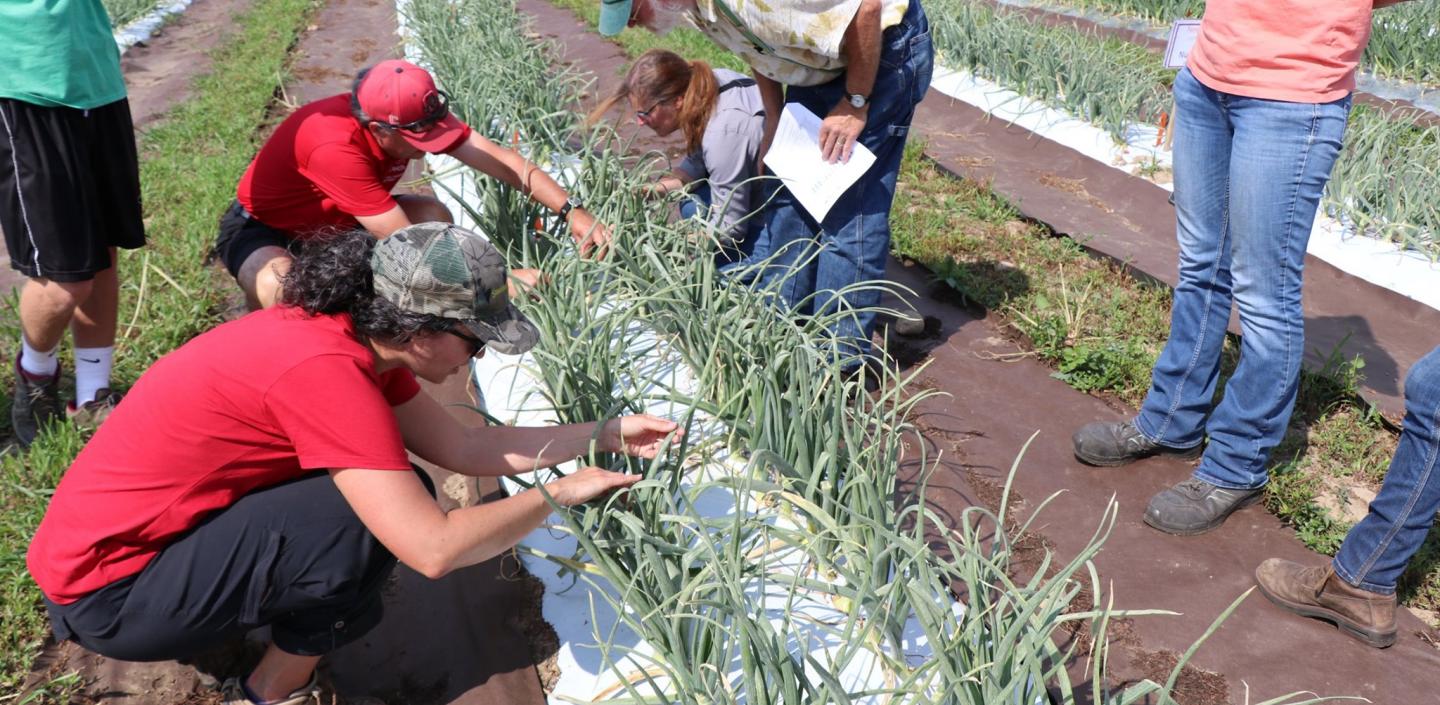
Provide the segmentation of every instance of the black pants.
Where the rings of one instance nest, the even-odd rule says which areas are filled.
[[[133,662],[187,658],[268,623],[276,646],[290,654],[313,656],[323,655],[365,634],[378,623],[384,613],[379,591],[397,561],[360,522],[327,473],[320,472],[246,495],[163,550],[141,573],[112,583],[68,605],[46,602],[57,639],[68,639],[105,656]],[[416,467],[415,471],[433,495],[433,482]]]

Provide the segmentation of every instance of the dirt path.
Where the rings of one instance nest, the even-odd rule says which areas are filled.
[[[527,635],[538,627],[525,621],[533,598],[512,561],[496,560],[432,581],[399,566],[385,594],[387,617],[374,632],[325,659],[325,676],[344,694],[381,696],[392,705],[454,703],[538,703],[544,701],[534,663],[545,659],[546,653],[533,655]],[[258,651],[238,646],[200,657],[194,665],[175,662],[137,663],[109,660],[68,643],[48,648],[37,665],[37,676],[80,671],[83,701],[112,703],[218,703],[217,680],[245,671]],[[346,90],[358,68],[399,55],[393,2],[385,0],[329,0],[297,44],[284,97],[291,107]],[[188,11],[146,46],[129,51],[123,62],[137,126],[140,131],[187,96],[192,79],[210,68],[206,51],[220,44],[232,26],[229,18],[249,5],[249,0],[197,0]],[[498,495],[494,481],[480,482],[430,467],[447,509],[470,505]],[[444,386],[425,385],[427,391],[445,404],[472,405],[463,377],[458,375]],[[481,423],[478,415],[455,405],[453,413],[466,425]]]
[[[1120,518],[1097,564],[1119,608],[1157,608],[1178,611],[1182,616],[1126,620],[1112,632],[1112,679],[1118,684],[1146,677],[1164,680],[1175,661],[1225,607],[1253,585],[1252,570],[1267,556],[1321,562],[1261,507],[1244,510],[1213,534],[1191,538],[1168,537],[1143,525],[1141,515],[1150,495],[1190,474],[1189,464],[1155,459],[1130,468],[1100,470],[1081,465],[1070,456],[1070,432],[1088,420],[1121,419],[1132,411],[1115,409],[1050,377],[1051,369],[1026,357],[1007,362],[995,356],[1018,351],[1003,324],[947,303],[953,297],[933,288],[928,271],[892,262],[888,277],[916,291],[931,293],[913,302],[920,313],[940,320],[939,334],[930,340],[892,343],[892,352],[929,364],[918,383],[950,393],[923,406],[918,420],[933,451],[943,452],[941,466],[930,481],[929,496],[944,516],[957,517],[965,506],[996,503],[1007,471],[1030,434],[1040,431],[1016,478],[1022,516],[1054,492],[1065,492],[1044,512],[1028,558],[1035,562],[1044,546],[1072,557],[1090,537],[1106,503],[1113,495],[1120,504]],[[1378,703],[1433,702],[1430,683],[1440,658],[1423,623],[1402,612],[1400,643],[1384,652],[1368,648],[1319,623],[1292,618],[1253,594],[1200,652],[1181,684],[1180,701],[1190,705],[1255,702],[1293,691],[1362,695]],[[1008,127],[959,113],[947,98],[932,92],[918,120],[934,154],[943,161],[967,154],[987,156],[986,175],[1014,184],[1037,178],[999,167],[1003,158],[1041,170],[1076,169],[1091,197],[1048,197],[1054,220],[1075,221],[1082,206],[1091,228],[1119,224],[1136,253],[1151,247],[1150,234],[1173,228],[1173,214],[1136,195],[1136,181],[1100,184],[1099,170],[1073,161],[1080,155],[1019,134],[1008,134],[1004,148],[990,143]],[[627,61],[621,51],[591,32],[574,15],[540,0],[520,0],[519,8],[535,17],[541,32],[564,43],[567,61],[592,71],[604,92]],[[1123,212],[1150,214],[1143,222],[1123,225]],[[902,467],[902,478],[913,483],[919,467]],[[1315,268],[1312,264],[1310,291],[1317,289]]]

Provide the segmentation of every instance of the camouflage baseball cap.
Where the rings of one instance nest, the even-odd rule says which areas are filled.
[[[539,331],[508,301],[507,268],[503,256],[481,236],[454,225],[434,222],[408,226],[379,241],[373,249],[370,259],[376,295],[409,312],[429,314],[457,321],[494,351],[507,354],[519,354],[531,349],[539,340]]]

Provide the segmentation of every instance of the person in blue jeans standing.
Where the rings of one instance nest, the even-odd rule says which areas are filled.
[[[1270,453],[1283,437],[1296,400],[1304,343],[1301,292],[1304,256],[1321,196],[1341,147],[1351,104],[1355,67],[1368,39],[1372,7],[1391,3],[1353,0],[1325,4],[1323,11],[1296,13],[1290,4],[1211,0],[1206,7],[1200,35],[1174,85],[1176,108],[1174,174],[1180,278],[1175,288],[1170,337],[1153,369],[1152,386],[1137,416],[1128,422],[1088,424],[1074,433],[1074,455],[1088,464],[1112,467],[1157,454],[1202,458],[1192,477],[1154,496],[1146,510],[1144,522],[1166,533],[1191,536],[1219,527],[1232,512],[1261,499]],[[1238,309],[1241,332],[1240,360],[1219,402],[1212,407],[1220,370],[1220,356],[1232,308]]]
[[[795,315],[833,318],[838,357],[848,370],[862,369],[876,321],[879,290],[855,285],[883,278],[890,240],[889,216],[903,150],[916,106],[928,90],[934,64],[929,24],[919,0],[775,0],[767,3],[726,0],[601,0],[600,33],[613,35],[632,22],[659,31],[685,15],[715,42],[742,57],[751,66],[765,106],[766,128],[760,159],[773,137],[784,103],[797,103],[822,118],[819,139],[823,157],[832,162],[848,160],[857,141],[875,154],[876,161],[820,221],[815,220],[784,187],[766,206],[761,240],[768,243],[772,257],[755,286],[775,289]],[[865,375],[867,387],[874,384],[873,376]]]
[[[1256,569],[1256,580],[1263,594],[1281,608],[1306,616],[1332,620],[1342,631],[1380,649],[1395,643],[1396,588],[1406,565],[1422,545],[1440,509],[1440,474],[1435,473],[1440,455],[1440,346],[1414,365],[1405,382],[1406,413],[1400,441],[1379,493],[1370,504],[1367,516],[1350,531],[1335,558],[1326,566],[1309,567],[1277,558],[1268,559]]]

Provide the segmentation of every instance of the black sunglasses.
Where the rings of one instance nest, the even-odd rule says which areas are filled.
[[[449,327],[446,332],[459,338],[469,344],[471,348],[470,357],[475,357],[479,355],[486,345],[485,341],[466,333],[460,324],[456,324]]]
[[[424,105],[425,115],[413,121],[405,123],[391,123],[372,119],[372,122],[392,129],[416,133],[422,133],[429,130],[433,126],[449,114],[449,95],[443,91],[437,90],[424,98]]]

